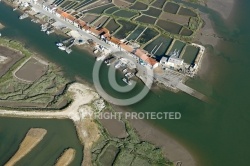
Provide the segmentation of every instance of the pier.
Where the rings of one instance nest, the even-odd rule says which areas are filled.
[[[200,100],[205,102],[210,103],[211,101],[212,100],[208,98],[208,97],[201,93],[193,89],[182,83],[178,83],[176,87],[180,90]]]

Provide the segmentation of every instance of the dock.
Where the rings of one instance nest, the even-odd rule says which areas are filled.
[[[211,101],[212,100],[208,98],[208,97],[201,93],[193,89],[182,83],[178,83],[176,87],[180,90],[198,99],[207,103],[210,103]]]

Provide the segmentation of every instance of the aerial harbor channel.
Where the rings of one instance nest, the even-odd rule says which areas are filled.
[[[158,59],[159,65],[155,68],[149,65],[144,65],[154,70],[160,68],[162,72],[170,73],[170,76],[166,74],[167,78],[172,77],[172,72],[177,73],[180,75],[176,82],[166,83],[161,82],[162,75],[156,80],[168,88],[153,86],[152,89],[144,99],[138,103],[128,107],[120,107],[116,109],[124,109],[129,111],[144,112],[150,109],[154,111],[168,111],[179,112],[183,115],[179,121],[163,120],[151,120],[152,125],[170,135],[177,140],[190,151],[199,165],[206,166],[213,166],[244,165],[249,164],[238,159],[247,157],[250,149],[246,148],[239,149],[250,136],[247,127],[242,129],[241,124],[249,124],[249,115],[246,111],[249,107],[248,100],[249,86],[245,71],[249,71],[249,65],[245,64],[250,60],[247,55],[250,50],[246,43],[250,43],[243,36],[249,36],[249,31],[246,30],[250,24],[246,13],[240,12],[240,16],[232,12],[232,19],[223,24],[224,20],[215,12],[207,9],[198,5],[193,5],[210,14],[215,24],[216,31],[229,40],[222,40],[217,46],[224,51],[216,53],[216,49],[209,46],[207,53],[203,58],[198,57],[203,49],[201,45],[192,45],[191,43],[187,46],[182,46],[179,40],[171,41],[167,50],[163,50],[170,55],[181,57],[187,55],[186,50],[196,54],[194,58],[198,58],[196,70],[185,70],[177,71],[167,67],[161,67],[164,65]],[[70,37],[51,27],[47,27],[46,31],[42,31],[41,23],[45,26],[51,25],[56,22],[47,23],[43,22],[37,23],[38,19],[34,17],[27,17],[18,9],[15,11],[9,6],[1,2],[0,7],[0,21],[6,28],[1,29],[1,35],[14,40],[22,41],[27,48],[33,50],[46,59],[58,65],[66,76],[73,80],[78,79],[82,79],[92,84],[92,72],[94,64],[98,59],[106,61],[109,66],[103,64],[102,73],[100,77],[103,87],[111,94],[123,98],[127,98],[136,94],[143,88],[143,71],[137,70],[133,76],[139,74],[140,81],[136,78],[130,79],[138,82],[134,90],[128,94],[120,94],[114,91],[107,80],[107,74],[108,68],[117,66],[118,67],[122,66],[122,60],[118,61],[119,57],[112,58],[110,54],[114,48],[114,52],[120,52],[122,48],[111,46],[89,33],[89,37],[73,24],[69,25],[74,31],[65,31]],[[55,156],[60,154],[58,149],[62,150],[61,145],[74,147],[79,153],[74,162],[77,166],[82,160],[82,148],[77,138],[74,126],[69,120],[46,120],[10,118],[1,118],[0,124],[0,130],[7,134],[11,131],[2,129],[2,126],[16,125],[20,127],[14,129],[18,132],[15,136],[21,141],[27,129],[31,127],[45,127],[48,131],[48,136],[44,138],[49,142],[58,143],[54,146],[48,147],[40,153],[41,149],[38,146],[35,150],[42,155],[46,156],[46,152],[51,151],[55,151]],[[238,43],[229,39],[234,35],[230,30],[226,28],[225,24],[232,26],[232,20],[236,20],[239,27],[238,36]],[[2,137],[3,141],[6,145],[4,149],[0,151],[3,155],[7,148],[12,152],[16,150],[16,146],[7,147],[13,142],[10,138]],[[238,2],[234,10],[239,12],[241,8],[250,8],[250,2],[243,0]],[[121,71],[118,75],[117,82],[123,85],[129,84],[128,80],[124,80],[124,73]],[[42,8],[42,6],[36,5],[36,12],[43,14],[50,13]],[[160,45],[160,43],[150,47],[149,52],[155,52]],[[216,103],[203,102],[205,96],[217,101]],[[194,63],[194,59],[185,58],[183,63]],[[206,66],[201,63],[202,59],[210,64]],[[189,64],[186,69],[192,68],[196,64]],[[134,64],[142,66],[136,59]],[[225,148],[217,149],[218,145],[222,145]],[[182,90],[177,93],[172,93],[177,89]],[[232,125],[231,121],[237,121],[238,123]],[[231,48],[229,50],[225,49],[227,45]],[[222,132],[218,131],[218,128],[223,128]],[[233,150],[237,150],[237,154],[232,153]],[[36,159],[33,164],[40,163]],[[196,49],[188,48],[191,46],[195,46]],[[66,132],[71,134],[70,139],[66,133]],[[134,57],[128,53],[124,55]],[[245,80],[244,83],[236,80]],[[241,139],[235,136],[242,135]],[[47,164],[53,164],[51,160]],[[198,77],[196,72],[201,73]],[[238,78],[233,81],[232,77]],[[65,19],[58,22],[65,22]],[[18,18],[23,15],[23,19]],[[52,17],[58,19],[56,15]],[[133,70],[127,69],[132,73]],[[33,158],[32,154],[29,159]],[[234,57],[237,53],[238,57]],[[223,84],[227,81],[227,85]],[[237,95],[229,95],[233,93]]]

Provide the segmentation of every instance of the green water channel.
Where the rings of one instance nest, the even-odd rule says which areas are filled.
[[[71,165],[80,165],[82,161],[83,157],[83,148],[77,136],[73,123],[69,120],[51,120],[31,119],[9,118],[1,118],[0,123],[0,142],[1,140],[0,149],[0,165],[4,165],[10,158],[18,149],[19,145],[23,139],[30,128],[43,128],[47,130],[47,133],[42,141],[27,155],[15,165],[21,166],[26,165],[52,165],[56,163],[56,159],[60,156],[65,149],[70,147],[75,149],[76,151],[75,159],[73,161]]]

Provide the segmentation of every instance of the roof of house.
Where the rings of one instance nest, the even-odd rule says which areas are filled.
[[[86,24],[83,28],[86,30],[89,30],[90,27]]]
[[[97,29],[102,33],[103,31],[105,34],[109,34],[110,33],[108,29],[106,28],[99,28],[101,29]]]
[[[111,35],[109,33],[105,33],[104,36],[105,38],[106,36],[107,40],[110,40],[111,39]]]
[[[146,54],[142,54],[140,57],[141,60],[142,58],[142,60],[147,62],[148,57],[149,58]]]
[[[72,21],[73,21],[77,18],[73,16],[71,16],[73,15],[68,14],[67,19],[71,20]]]
[[[95,28],[94,27],[90,27],[90,29],[89,30],[93,33],[97,35],[99,35],[100,32]]]
[[[115,44],[120,44],[122,42],[120,40],[114,37],[111,37],[110,40],[112,42]]]
[[[153,66],[158,63],[155,59],[149,57],[147,60],[147,62]]]
[[[66,12],[60,12],[62,13],[58,13],[62,15],[60,16],[64,16],[63,17],[68,19],[72,21],[73,21],[77,18],[71,15]]]
[[[83,27],[87,24],[82,20],[78,19],[74,21],[76,22],[76,23],[82,27]]]
[[[167,62],[168,58],[163,56],[160,61],[163,62],[161,61]]]
[[[168,60],[168,62],[173,63],[177,65],[182,65],[184,60],[176,57],[170,57]]]
[[[58,9],[57,8],[56,13],[61,14],[65,11],[60,10],[62,9]]]
[[[133,53],[139,57],[144,56],[142,55],[146,55],[146,54],[142,49],[136,49],[135,53]],[[141,57],[141,59],[142,59],[142,58]]]
[[[153,66],[157,63],[158,63],[156,60],[150,57],[148,57],[148,54],[144,51],[146,50],[140,49],[136,49],[135,54],[137,56],[144,61]]]
[[[65,18],[67,18],[67,17],[69,14],[65,12],[62,12],[61,15],[62,16]]]
[[[133,53],[134,48],[132,46],[128,45],[124,44],[126,43],[122,43],[121,42],[120,47],[127,51],[131,53],[132,51]]]

